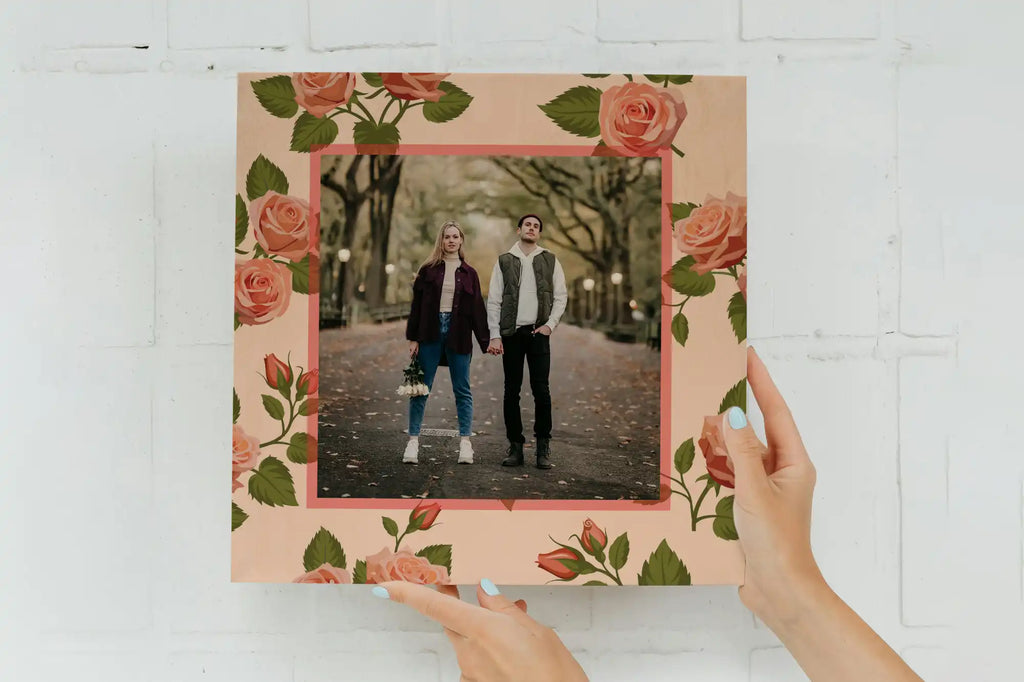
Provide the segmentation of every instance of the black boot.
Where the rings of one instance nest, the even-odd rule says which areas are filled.
[[[506,451],[508,456],[501,462],[502,466],[511,467],[518,466],[522,466],[524,463],[523,443],[511,442]]]
[[[549,462],[550,450],[550,439],[542,438],[538,438],[537,443],[537,456],[536,467],[539,469],[551,469],[553,465]]]

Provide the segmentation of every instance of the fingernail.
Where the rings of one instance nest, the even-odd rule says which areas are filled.
[[[731,428],[736,429],[743,429],[747,424],[747,420],[742,409],[736,406],[732,406],[728,411],[728,420]]]
[[[496,586],[491,580],[487,578],[483,578],[480,583],[483,590],[487,595],[492,596],[496,596],[500,594],[500,592]]]
[[[371,591],[374,596],[383,599],[389,599],[390,596],[386,588],[378,585],[373,587]]]

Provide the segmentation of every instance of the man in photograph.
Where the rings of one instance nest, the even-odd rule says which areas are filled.
[[[488,296],[487,309],[490,338],[488,353],[502,356],[504,376],[504,396],[503,409],[506,434],[509,444],[502,466],[520,466],[524,464],[524,438],[520,402],[524,362],[529,366],[530,383],[535,405],[534,435],[537,443],[536,464],[538,469],[550,469],[552,412],[549,383],[550,365],[550,337],[565,310],[568,296],[563,269],[554,254],[538,245],[544,224],[536,214],[526,214],[519,219],[517,227],[518,240],[507,252],[500,255],[493,269]]]

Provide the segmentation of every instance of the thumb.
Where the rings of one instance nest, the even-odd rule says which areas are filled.
[[[741,408],[733,406],[726,413],[723,425],[726,448],[732,461],[736,482],[737,493],[759,495],[769,492],[768,476],[765,470],[764,460],[768,454],[767,448],[758,438]]]
[[[533,619],[526,615],[525,604],[522,600],[514,602],[502,595],[498,589],[490,579],[484,578],[477,589],[477,596],[480,606],[488,610],[505,614],[522,623],[534,623]]]

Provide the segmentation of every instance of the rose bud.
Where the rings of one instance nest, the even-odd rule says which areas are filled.
[[[269,386],[276,389],[280,388],[278,378],[279,372],[282,377],[285,385],[290,384],[292,377],[292,373],[290,367],[281,361],[273,354],[265,356],[266,381]]]
[[[578,571],[568,568],[563,562],[563,560],[581,561],[583,558],[581,554],[570,548],[560,548],[550,552],[539,554],[537,562],[538,566],[559,578],[563,580],[571,580],[579,575]]]
[[[307,395],[314,394],[318,389],[319,381],[318,374],[318,370],[311,370],[301,374],[298,380],[297,385],[299,389],[302,393]]]
[[[581,542],[586,551],[592,554],[596,554],[599,549],[603,549],[607,543],[607,537],[605,533],[594,524],[592,520],[588,518],[584,523],[584,528],[581,538]]]
[[[428,530],[433,524],[442,509],[439,504],[435,502],[419,505],[411,511],[409,519],[410,524],[418,520],[422,520],[419,530]]]

